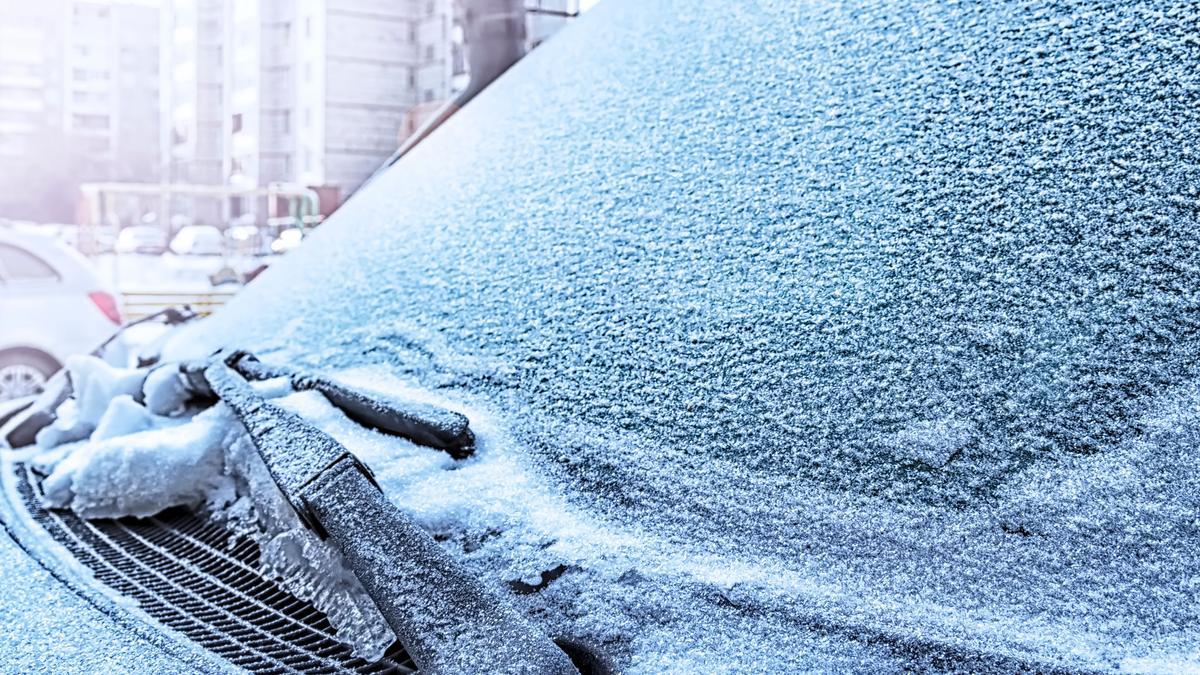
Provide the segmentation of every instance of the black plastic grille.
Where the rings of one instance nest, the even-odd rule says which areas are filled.
[[[258,673],[414,673],[417,669],[397,642],[380,662],[370,663],[354,657],[346,646],[337,640],[326,616],[311,604],[301,600],[258,572],[260,549],[251,539],[236,539],[220,525],[184,509],[172,509],[149,519],[84,520],[69,512],[47,511],[41,506],[36,487],[38,478],[25,468],[18,465],[18,485],[24,504],[37,523],[94,574],[95,578],[127,598],[135,600],[148,615],[243,669]]]

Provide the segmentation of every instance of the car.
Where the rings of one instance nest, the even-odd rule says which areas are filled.
[[[0,401],[35,395],[71,354],[87,354],[112,333],[121,320],[118,303],[112,290],[99,280],[84,258],[50,238],[19,233],[0,227],[0,338]]]
[[[224,235],[217,227],[202,225],[184,226],[175,236],[170,243],[170,250],[177,255],[212,256],[222,255],[224,251]]]
[[[115,252],[122,254],[136,254],[159,255],[167,251],[167,236],[159,227],[146,225],[127,226],[119,231],[114,248]]]
[[[208,601],[167,584],[246,564],[239,560],[140,562],[199,547],[192,535],[248,512],[245,485],[262,485],[272,529],[250,529],[301,591],[319,579],[410,582],[404,593],[368,594],[378,608],[442,619],[445,606],[484,591],[445,580],[464,569],[543,636],[563,636],[610,659],[616,672],[1195,672],[1200,666],[1200,493],[1200,192],[1200,75],[1194,43],[1200,19],[1188,4],[969,2],[606,0],[511,70],[353,196],[306,240],[211,317],[182,330],[165,348],[159,379],[224,400],[200,413],[186,407],[156,430],[68,446],[20,484],[71,519],[62,569],[79,562],[134,593],[210,653],[269,671],[257,651],[270,637],[232,646],[187,622],[232,611],[223,577]],[[471,420],[477,451],[464,459],[373,425],[366,393],[445,409]],[[557,673],[491,633],[489,620],[456,617],[434,633],[455,636],[464,654],[486,645],[517,669]],[[454,565],[391,553],[413,542],[435,545]],[[109,419],[148,419],[127,394],[111,398]],[[409,528],[353,517],[366,505],[409,517]],[[132,517],[171,504],[177,532]],[[333,506],[307,499],[307,489],[345,490]],[[221,473],[249,454],[253,481]],[[202,605],[181,621],[161,605]],[[216,524],[196,516],[221,499]],[[85,537],[110,565],[73,542]],[[145,594],[139,578],[168,589]]]
[[[226,237],[231,253],[242,256],[262,256],[270,253],[270,248],[264,240],[264,236],[257,225],[231,225],[226,232]]]
[[[297,248],[302,242],[305,236],[305,232],[298,228],[287,228],[280,232],[270,246],[271,252],[277,255],[281,255]]]

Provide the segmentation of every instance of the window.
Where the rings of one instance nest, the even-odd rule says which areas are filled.
[[[41,70],[40,65],[32,64],[8,63],[0,66],[0,73],[9,75],[22,76],[36,76],[40,74]]]
[[[304,28],[306,38],[311,38],[313,33],[312,32],[312,17],[305,17]]]
[[[89,130],[93,131],[106,130],[110,128],[110,120],[107,115],[93,114],[74,114],[72,117],[72,128],[79,130]]]
[[[82,82],[93,81],[104,81],[110,79],[110,73],[106,71],[85,69],[81,68],[75,68],[72,73],[74,79]]]
[[[243,113],[235,113],[232,117],[232,133],[236,133],[240,132],[243,128]]]
[[[94,137],[92,138],[82,139],[79,145],[89,152],[99,154],[108,153],[111,149],[111,144],[108,137]]]
[[[0,277],[5,281],[44,281],[61,279],[59,274],[49,265],[39,258],[24,250],[8,244],[0,244]]]
[[[424,102],[431,102],[435,100],[435,94],[434,90],[430,89],[426,89],[424,92]]]
[[[281,112],[280,126],[282,133],[286,135],[291,133],[291,111],[286,109]]]
[[[410,68],[407,73],[408,85],[409,88],[416,88],[416,76],[415,69]]]
[[[6,110],[0,109],[0,122],[16,123],[31,124],[35,124],[41,121],[42,115],[39,111],[29,110]]]
[[[427,60],[432,60],[435,56],[435,49],[433,45],[427,45],[425,48],[425,56]]]

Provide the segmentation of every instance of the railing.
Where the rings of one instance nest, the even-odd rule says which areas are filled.
[[[176,292],[164,291],[147,292],[131,291],[123,292],[123,314],[126,321],[137,320],[166,308],[188,305],[199,315],[208,316],[229,301],[241,287],[224,290],[198,291],[195,292],[183,291]]]

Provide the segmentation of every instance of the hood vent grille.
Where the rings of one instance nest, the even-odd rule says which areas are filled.
[[[413,673],[417,670],[397,642],[382,660],[373,664],[354,657],[345,645],[338,641],[325,615],[258,573],[259,547],[251,540],[236,540],[221,526],[184,509],[169,510],[153,518],[86,521],[68,512],[50,512],[41,507],[35,486],[36,477],[24,467],[17,467],[19,488],[25,507],[41,527],[64,547],[102,583],[135,602],[150,616],[241,668],[257,673]]]

